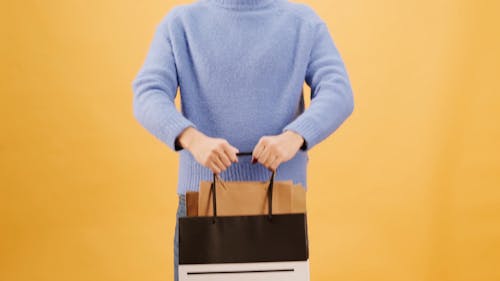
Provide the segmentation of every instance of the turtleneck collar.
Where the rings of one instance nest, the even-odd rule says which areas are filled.
[[[204,1],[210,4],[211,4],[225,8],[239,10],[245,10],[260,9],[274,4],[279,0],[202,0]]]

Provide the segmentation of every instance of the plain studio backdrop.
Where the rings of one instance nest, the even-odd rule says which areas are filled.
[[[352,116],[329,138],[310,151],[308,204],[311,280],[500,281],[500,87],[498,82],[500,59],[500,1],[424,0],[420,1],[372,0],[326,1],[306,1],[325,20],[346,64],[354,90],[355,108]],[[188,1],[94,1],[20,1],[8,0],[1,3],[1,29],[0,191],[0,281],[94,281],[171,280],[173,265],[173,241],[176,205],[177,155],[143,129],[133,117],[131,82],[143,61],[157,24],[170,8]],[[306,99],[309,106],[309,88],[304,84]]]

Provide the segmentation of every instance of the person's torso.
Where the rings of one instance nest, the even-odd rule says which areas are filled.
[[[303,86],[313,40],[314,21],[319,20],[314,12],[307,6],[283,0],[254,0],[274,3],[265,7],[253,9],[236,10],[213,4],[232,1],[199,0],[191,4],[178,6],[171,30],[171,42],[176,65],[180,90],[182,112],[189,119],[207,136],[223,138],[241,151],[252,151],[262,136],[280,134],[283,128],[304,111]],[[196,190],[200,180],[212,180],[212,173],[206,168],[197,163],[188,151],[180,151],[178,192],[183,193],[189,190]],[[266,167],[259,164],[251,165],[245,156],[239,163],[234,163],[220,176],[227,180],[267,180],[270,174]],[[275,178],[277,180],[291,180],[306,187],[307,152],[299,150],[293,158],[279,166]],[[235,0],[240,3],[245,0]]]
[[[202,0],[181,7],[173,21],[171,42],[178,74],[182,111],[185,116],[197,125],[199,129],[209,136],[224,138],[242,151],[252,150],[261,136],[279,134],[284,126],[289,123],[304,110],[303,89],[304,79],[312,43],[313,34],[311,20],[307,17],[308,9],[304,6],[282,0],[276,0],[272,5],[257,9],[235,10],[217,6],[208,0]]]

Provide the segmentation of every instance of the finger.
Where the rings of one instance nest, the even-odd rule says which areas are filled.
[[[222,162],[224,164],[225,168],[229,167],[231,164],[230,158],[226,155],[226,149],[222,149],[224,150],[218,151],[218,157]]]
[[[270,154],[270,150],[268,146],[264,146],[262,150],[258,159],[258,160],[261,164],[266,165],[266,163],[271,155]]]
[[[211,160],[208,166],[209,166],[209,167],[212,171],[214,173],[218,175],[220,172],[220,168],[212,161]]]
[[[272,163],[270,165],[272,171],[276,172],[277,167],[281,164],[282,160],[281,157],[276,157]]]
[[[235,148],[237,147],[232,147],[234,148],[234,153],[235,161],[238,162],[239,162],[239,159],[237,153],[239,153],[239,149]]]
[[[218,176],[221,172],[222,174],[222,169],[218,164],[213,161],[212,160],[211,164],[213,168],[213,170]]]
[[[219,168],[220,172],[224,171],[225,170],[225,166],[216,153],[211,159],[214,164]]]
[[[227,147],[229,148],[224,149],[224,152],[227,158],[231,160],[233,162],[238,162],[238,156],[237,158],[236,154],[238,151],[237,149],[231,146]]]
[[[262,140],[261,138],[255,147],[254,150],[252,154],[252,159],[259,159],[261,152],[262,148],[263,150],[263,145]]]
[[[272,164],[275,160],[277,157],[276,155],[269,152],[267,158],[265,160],[264,165],[269,168],[270,168]]]

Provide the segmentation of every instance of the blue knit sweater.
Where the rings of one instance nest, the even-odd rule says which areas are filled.
[[[326,24],[312,8],[305,4],[292,2],[288,0],[197,0],[191,3],[174,6],[159,22],[144,62],[133,82],[133,112],[139,123],[172,150],[179,153],[179,167],[177,193],[183,195],[187,191],[197,191],[201,180],[211,181],[213,177],[211,170],[197,162],[189,151],[178,146],[176,140],[180,133],[190,125],[208,136],[223,138],[242,152],[251,152],[262,136],[279,134],[287,130],[295,131],[304,138],[305,143],[292,159],[278,166],[274,180],[292,180],[307,189],[306,172],[309,159],[308,151],[335,131],[352,113],[354,104],[352,90],[346,69]],[[260,163],[251,164],[251,156],[240,156],[239,161],[220,174],[223,180],[267,181],[272,173]],[[304,80],[311,89],[311,105],[305,109],[302,89]],[[181,111],[177,110],[174,101],[177,91],[180,87]]]

